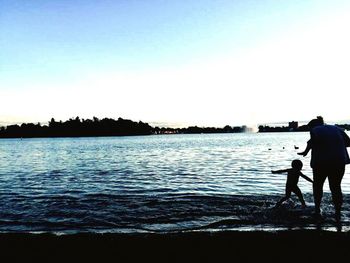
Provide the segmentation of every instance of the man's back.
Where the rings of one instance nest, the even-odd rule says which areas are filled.
[[[314,128],[310,131],[311,137],[312,152],[311,163],[312,167],[336,164],[345,164],[350,163],[349,157],[344,139],[344,132],[339,128],[335,126],[331,125],[322,125]]]

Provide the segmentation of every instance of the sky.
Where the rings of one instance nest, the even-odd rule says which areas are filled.
[[[74,117],[123,118],[147,122],[155,126],[185,127],[190,125],[207,126],[244,125],[253,126],[258,124],[309,120],[319,115],[323,116],[326,122],[349,120],[350,71],[350,1],[276,0],[127,0],[0,0],[0,124],[31,122],[46,122],[53,117],[57,120],[66,120]]]

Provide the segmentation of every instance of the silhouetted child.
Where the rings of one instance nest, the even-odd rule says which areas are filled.
[[[303,207],[307,206],[306,205],[301,191],[298,186],[299,176],[303,177],[303,178],[312,183],[313,183],[313,180],[303,174],[301,171],[303,164],[300,160],[293,160],[291,164],[292,168],[282,170],[270,171],[274,174],[288,173],[287,174],[287,179],[285,192],[285,196],[279,200],[275,206],[276,208],[280,206],[282,203],[290,198],[292,192],[296,194],[298,197]]]

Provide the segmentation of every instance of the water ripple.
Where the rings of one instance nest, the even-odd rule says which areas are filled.
[[[308,133],[287,133],[283,134],[229,134],[117,137],[95,138],[16,139],[0,140],[0,231],[155,231],[181,229],[192,229],[206,225],[212,228],[218,220],[222,227],[233,227],[233,223],[244,227],[248,225],[275,223],[272,214],[265,214],[264,209],[273,203],[284,193],[285,175],[271,174],[271,170],[290,167],[290,161],[298,157],[294,145],[304,146],[309,137]],[[301,178],[300,187],[312,204],[311,185]],[[348,170],[344,178],[343,189],[346,194],[350,194],[350,179]],[[309,157],[303,159],[305,175],[313,176],[309,165]],[[344,220],[349,223],[350,209],[344,212]],[[329,193],[327,186],[324,192]],[[327,213],[332,209],[330,204]]]

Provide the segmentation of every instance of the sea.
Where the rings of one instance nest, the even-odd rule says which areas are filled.
[[[335,219],[328,183],[325,183],[322,207],[322,218],[314,218],[313,211],[312,184],[300,177],[299,185],[307,204],[307,208],[302,208],[298,199],[294,195],[279,208],[274,208],[275,203],[284,195],[286,174],[272,174],[271,170],[284,169],[289,168],[293,159],[300,159],[304,164],[302,172],[312,178],[312,171],[310,167],[310,156],[304,157],[296,154],[305,148],[310,133],[304,132],[286,133],[180,134],[114,137],[4,139],[0,139],[0,233],[46,233],[63,234],[86,233],[171,233],[175,232],[236,230],[241,231],[269,231],[303,229],[322,229],[334,231],[350,231],[350,168],[347,168],[342,184],[344,196],[344,207],[340,221]]]

